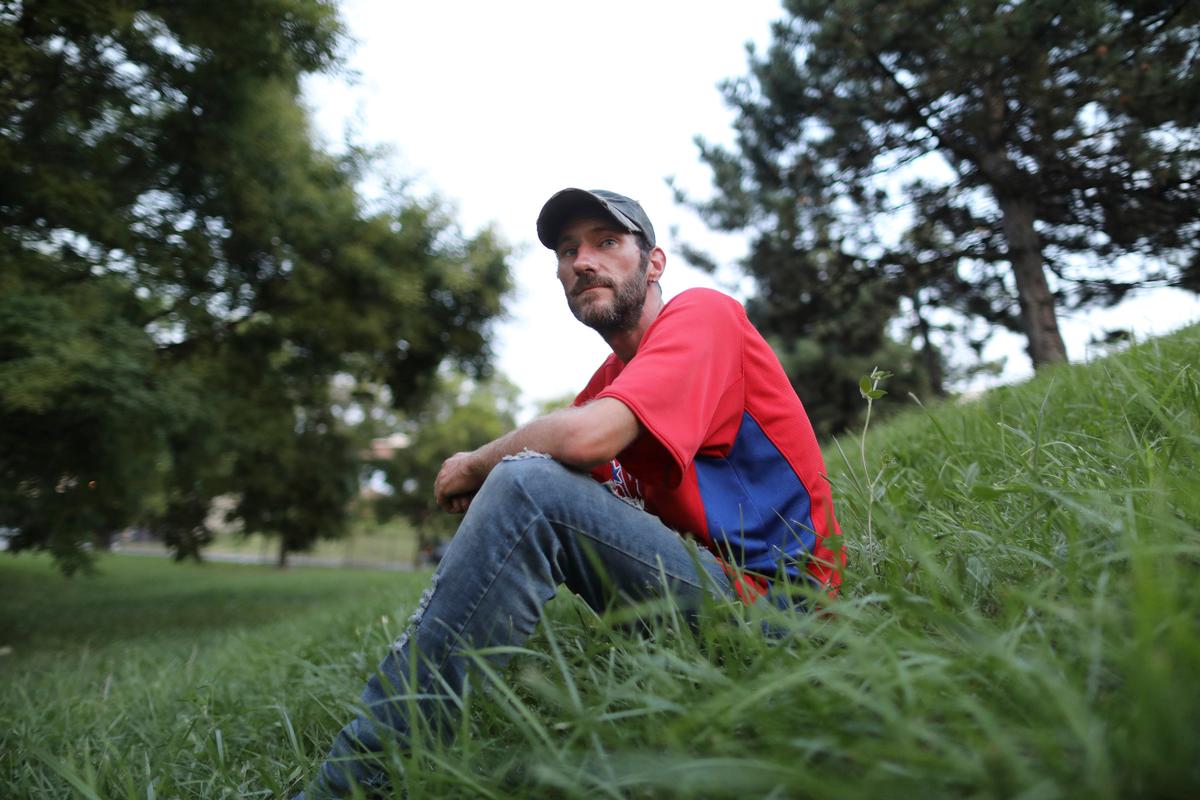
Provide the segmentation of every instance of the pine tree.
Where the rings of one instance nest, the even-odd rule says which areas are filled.
[[[932,309],[951,308],[970,318],[1024,332],[1035,367],[1066,360],[1056,310],[1114,303],[1136,288],[1170,284],[1196,288],[1200,239],[1200,6],[1182,1],[1162,3],[1062,0],[1031,2],[964,2],[960,0],[787,0],[765,58],[751,51],[749,76],[725,84],[724,95],[736,112],[736,143],[731,149],[701,143],[701,157],[711,167],[718,196],[697,206],[710,224],[725,230],[752,229],[757,237],[745,268],[761,285],[762,318],[795,315],[794,293],[866,292],[879,310],[904,310],[913,339],[930,348]],[[847,307],[816,301],[787,334],[805,336]]]

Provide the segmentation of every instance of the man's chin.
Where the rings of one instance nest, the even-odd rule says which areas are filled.
[[[635,327],[642,311],[642,304],[626,308],[620,302],[620,296],[607,296],[603,293],[589,291],[575,298],[576,302],[570,304],[571,309],[577,320],[606,337]]]
[[[614,323],[610,315],[589,313],[576,313],[577,320],[586,326],[602,332],[608,329]]]
[[[577,319],[587,325],[591,325],[593,320],[602,322],[611,316],[611,310],[608,304],[604,303],[601,298],[596,297],[592,298],[582,295],[572,306],[572,310]]]

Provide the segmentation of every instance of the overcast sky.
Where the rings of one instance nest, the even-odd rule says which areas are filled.
[[[780,16],[778,0],[740,0],[736,3],[701,0],[610,0],[604,4],[541,0],[406,2],[343,1],[342,14],[354,42],[347,64],[357,77],[318,77],[305,85],[318,133],[336,148],[348,129],[357,142],[388,146],[394,154],[389,167],[394,176],[414,179],[419,193],[435,193],[451,204],[468,233],[493,223],[513,247],[517,291],[508,304],[509,318],[497,328],[498,368],[520,386],[528,403],[579,390],[608,352],[601,338],[571,317],[554,274],[553,257],[537,241],[533,224],[544,200],[563,187],[608,188],[638,199],[647,210],[669,259],[663,286],[668,297],[694,285],[717,286],[743,298],[732,267],[713,278],[687,267],[674,251],[676,241],[701,242],[731,264],[745,249],[740,239],[709,234],[690,212],[675,205],[664,179],[673,175],[685,187],[704,195],[709,184],[692,139],[698,134],[727,143],[732,119],[716,86],[721,80],[746,74],[746,42],[767,45],[770,21]],[[1180,292],[1162,292],[1128,302],[1118,311],[1062,319],[1071,359],[1085,358],[1089,332],[1123,324],[1145,334],[1168,330],[1200,317],[1200,299]],[[1007,380],[1030,372],[1020,339],[1005,336],[994,343],[988,355],[1008,355]]]

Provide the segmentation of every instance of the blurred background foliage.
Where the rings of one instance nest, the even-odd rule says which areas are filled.
[[[87,562],[86,549],[131,526],[159,534],[180,556],[194,555],[210,539],[212,498],[230,493],[238,499],[229,514],[249,530],[276,535],[285,554],[345,530],[362,471],[360,452],[373,432],[355,410],[357,393],[415,412],[435,392],[440,368],[483,377],[489,373],[488,328],[511,284],[506,247],[490,229],[468,237],[440,204],[397,193],[369,208],[355,188],[372,161],[361,149],[333,157],[315,142],[298,94],[302,75],[337,68],[343,32],[333,3],[322,0],[145,4],[106,1],[5,3],[0,13],[0,525],[13,531],[12,548],[49,548],[68,572]]]
[[[431,401],[419,414],[411,415],[398,426],[404,444],[375,462],[392,491],[379,497],[373,505],[380,522],[398,515],[410,523],[417,536],[416,550],[426,559],[436,559],[437,542],[452,535],[462,517],[444,513],[434,500],[434,480],[444,460],[454,453],[473,449],[506,433],[516,427],[520,394],[516,386],[500,375],[486,381],[468,381],[457,375],[445,375]]]

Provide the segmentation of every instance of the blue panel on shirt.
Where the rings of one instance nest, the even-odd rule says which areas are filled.
[[[698,456],[695,460],[699,487],[711,538],[729,552],[732,559],[746,570],[774,575],[782,564],[790,577],[799,579],[804,576],[803,566],[815,543],[810,496],[790,465],[747,411],[730,452],[726,458]]]

